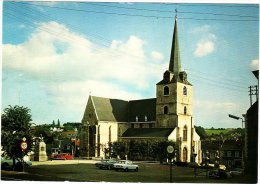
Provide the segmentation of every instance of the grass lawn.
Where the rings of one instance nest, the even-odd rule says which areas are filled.
[[[139,172],[117,172],[113,170],[101,170],[95,167],[94,164],[84,163],[77,164],[70,164],[48,165],[38,165],[32,166],[27,170],[27,174],[16,175],[16,177],[24,180],[45,181],[73,181],[96,182],[126,182],[161,183],[169,183],[169,175],[170,173],[168,165],[152,164],[139,164]],[[193,174],[193,168],[181,167],[177,167],[173,166],[173,182],[192,183],[238,183],[242,182],[247,183],[250,181],[244,177],[239,177],[222,180],[209,179],[205,177],[205,171],[199,170],[199,176],[195,178]],[[6,176],[2,171],[2,177]],[[9,177],[14,177],[13,175],[9,175]]]
[[[222,130],[216,129],[205,129],[205,131],[208,137],[209,136],[213,134],[217,135],[221,133],[225,134],[233,130],[231,129],[226,129]]]
[[[100,170],[94,166],[95,161],[85,161],[70,160],[66,161],[58,161],[36,162],[29,168],[27,168],[25,173],[20,172],[8,171],[1,171],[1,180],[18,180],[41,181],[71,181],[94,182],[126,182],[159,183],[170,183],[170,169],[168,165],[161,165],[157,163],[152,164],[146,163],[138,163],[139,167],[139,172],[117,172],[113,170]],[[254,183],[249,177],[241,176],[233,178],[218,180],[206,178],[205,175],[206,175],[205,170],[201,169],[198,170],[198,176],[194,178],[194,169],[187,167],[179,167],[173,166],[173,182],[188,183]]]

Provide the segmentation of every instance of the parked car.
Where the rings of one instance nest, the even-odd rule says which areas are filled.
[[[113,169],[115,163],[118,163],[116,162],[118,161],[114,160],[110,159],[112,160],[107,160],[106,162],[102,162],[99,166],[100,169],[109,169],[107,170]]]
[[[130,170],[133,170],[137,172],[139,168],[139,166],[132,163],[132,161],[126,160],[120,160],[120,162],[119,160],[117,164],[116,162],[113,166],[113,167],[116,171],[121,170],[126,171],[126,172]]]
[[[221,179],[225,179],[229,177],[229,175],[225,170],[219,169],[214,169],[210,170],[208,174],[209,178]]]
[[[3,170],[10,169],[13,165],[13,159],[9,158],[1,157],[1,169]],[[23,159],[23,162],[18,160],[19,159],[15,159],[15,164],[17,168],[19,167],[23,167],[23,163],[25,167],[28,167],[32,165],[32,162],[31,161],[27,159]]]
[[[229,172],[232,177],[236,176],[241,175],[244,173],[244,169],[240,168],[234,168],[233,170],[229,171]]]
[[[73,160],[74,159],[73,155],[72,155],[68,153],[61,153],[59,154],[52,154],[50,158],[52,160]]]
[[[95,166],[99,168],[102,163],[109,161],[109,159],[104,159],[99,162],[97,162],[96,161]]]

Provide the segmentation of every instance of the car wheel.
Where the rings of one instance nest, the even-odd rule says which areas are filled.
[[[128,172],[128,168],[125,168],[125,172]]]
[[[136,167],[135,171],[138,172],[138,167]]]

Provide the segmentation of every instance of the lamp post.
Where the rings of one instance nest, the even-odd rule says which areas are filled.
[[[242,121],[242,130],[244,126],[243,125],[245,121],[243,118],[235,116],[235,115],[228,114],[229,117],[237,120],[241,119]],[[244,117],[246,115],[241,115]]]
[[[89,160],[89,147],[90,149],[89,142],[89,137],[90,139],[89,130],[89,125],[90,125],[88,121],[87,121],[86,125],[87,123],[87,137],[88,135],[87,140],[87,157]]]
[[[208,170],[209,156],[209,152],[210,151],[206,150],[206,156],[205,160],[206,164],[205,162],[206,170],[206,177],[208,177]]]
[[[243,124],[245,121],[245,116],[247,115],[243,114],[242,113],[243,118],[239,117],[229,114],[228,116],[231,118],[238,120],[241,119],[242,121],[242,130],[243,128]],[[244,146],[245,142],[243,140],[243,134],[242,137],[242,166],[244,169]],[[245,130],[244,128],[244,132],[245,134]]]
[[[76,156],[77,144],[77,130],[78,132],[77,128],[73,129],[75,130],[75,140],[74,153],[74,158]]]

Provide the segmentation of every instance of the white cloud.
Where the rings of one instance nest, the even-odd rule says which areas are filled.
[[[156,51],[152,51],[151,54],[152,59],[156,61],[161,61],[165,58],[164,57],[162,53]]]
[[[252,71],[259,70],[259,59],[255,59],[253,60],[252,60],[250,64],[250,68]]]
[[[193,54],[197,57],[202,57],[210,54],[214,52],[215,50],[215,46],[217,38],[214,34],[210,32],[210,26],[208,25],[204,25],[199,27],[194,28],[191,32],[195,34],[203,35],[203,37],[199,39],[196,45],[196,46],[195,50]]]
[[[46,91],[59,101],[66,101],[71,100],[71,103],[81,103],[85,104],[89,91],[93,91],[93,95],[113,98],[132,99],[140,96],[134,93],[128,93],[130,87],[136,90],[130,90],[133,91],[147,89],[149,86],[149,79],[154,78],[161,77],[161,72],[164,68],[159,64],[147,62],[144,52],[145,41],[133,35],[129,36],[128,40],[124,42],[120,40],[113,40],[107,48],[93,43],[84,36],[73,32],[63,25],[56,22],[40,23],[38,27],[28,40],[23,43],[17,45],[7,44],[3,44],[3,69],[17,71],[32,79],[36,79],[44,83]],[[121,86],[129,88],[125,92]]]
[[[203,26],[196,27],[189,32],[193,33],[208,33],[210,28],[210,26],[208,25],[201,25]]]
[[[202,40],[198,42],[196,48],[195,52],[194,50],[194,55],[198,57],[206,56],[207,55],[211,53],[215,50],[215,45],[213,41],[207,40]]]

